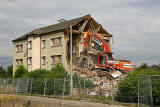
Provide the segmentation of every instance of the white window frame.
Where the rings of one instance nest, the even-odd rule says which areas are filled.
[[[28,57],[28,64],[31,65],[32,65],[32,57]]]
[[[62,63],[62,55],[58,55],[59,59],[59,63]]]
[[[31,49],[32,49],[32,41],[28,41],[28,48]]]
[[[59,45],[60,47],[62,44],[62,37],[58,37]]]
[[[55,62],[55,57],[58,57],[59,58],[59,62],[58,63],[62,63],[62,55],[52,55],[51,58],[52,64],[53,64],[57,63]],[[54,57],[54,61],[53,59]]]
[[[46,63],[46,56],[42,56],[42,65],[45,65]]]
[[[54,55],[52,56],[51,57],[52,64],[56,63],[55,62],[55,56]]]
[[[58,39],[59,45],[56,46],[61,46],[62,44],[62,37],[54,37],[56,38],[51,38],[51,46],[55,46],[54,40],[57,39]]]
[[[51,38],[51,46],[55,46],[54,39],[56,38]]]
[[[45,48],[46,46],[46,40],[42,40],[42,48]],[[44,41],[45,41],[45,42],[44,43]]]
[[[19,45],[16,45],[16,52],[23,52],[23,44]],[[18,51],[18,46],[22,46],[22,51]]]
[[[23,59],[16,59],[16,66],[19,66],[20,66],[20,65],[18,65],[18,60],[21,60],[22,62],[22,64],[21,65],[23,65]]]

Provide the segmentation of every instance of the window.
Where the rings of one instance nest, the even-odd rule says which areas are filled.
[[[32,49],[32,41],[29,41],[28,44],[28,48],[31,49]]]
[[[45,48],[46,46],[46,40],[42,40],[42,48]]]
[[[55,61],[55,56],[51,56],[52,63],[56,62]]]
[[[62,45],[62,38],[60,37],[56,38],[52,38],[51,40],[52,46],[58,46]]]
[[[23,52],[23,45],[16,45],[16,52]]]
[[[32,63],[32,57],[28,57],[28,64],[31,65]]]
[[[55,56],[51,56],[52,64],[58,63],[62,63],[62,55],[57,55]]]
[[[59,60],[59,63],[62,63],[62,56],[60,55],[58,56]]]
[[[58,38],[59,42],[59,45],[62,45],[62,38],[60,37]]]
[[[43,65],[46,64],[46,56],[43,56],[42,59],[42,63]]]
[[[23,59],[17,59],[16,62],[16,66],[19,66],[23,64]]]

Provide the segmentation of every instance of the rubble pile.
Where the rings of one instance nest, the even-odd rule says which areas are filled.
[[[86,66],[82,68],[80,68],[76,66],[74,66],[73,69],[73,73],[76,74],[81,77],[85,77],[87,79],[91,80],[91,81],[95,86],[91,93],[93,93],[93,91],[95,96],[95,93],[98,94],[107,96],[111,96],[113,94],[117,94],[118,90],[118,85],[120,82],[125,76],[126,75],[119,71],[114,71],[114,70],[109,72],[105,72],[101,71],[91,70],[91,68],[87,66]]]

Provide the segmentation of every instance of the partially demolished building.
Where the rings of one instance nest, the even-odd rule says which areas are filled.
[[[37,29],[35,29],[32,31],[13,40],[14,49],[13,62],[13,67],[14,71],[18,66],[23,65],[29,70],[27,71],[32,71],[36,69],[51,69],[54,64],[58,63],[62,63],[64,67],[67,71],[70,71],[70,39],[71,41],[70,34],[70,25],[72,25],[72,35],[73,33],[72,40],[72,51],[73,59],[72,57],[73,67],[73,73],[91,80],[94,85],[96,85],[95,89],[93,89],[97,92],[101,92],[103,94],[110,94],[108,93],[113,87],[110,85],[113,78],[115,81],[111,83],[114,84],[115,88],[115,92],[117,92],[116,90],[119,82],[123,78],[125,73],[118,69],[116,70],[113,69],[106,72],[99,72],[94,69],[92,69],[92,65],[96,64],[98,60],[104,60],[93,56],[97,53],[104,51],[101,46],[103,46],[100,42],[98,43],[102,45],[97,45],[96,40],[93,40],[91,43],[87,44],[87,54],[92,57],[87,58],[91,64],[84,64],[84,63],[88,62],[83,60],[84,56],[84,47],[86,40],[86,36],[88,35],[88,31],[92,32],[92,34],[94,34],[98,35],[98,38],[102,38],[102,42],[105,41],[105,45],[106,43],[109,49],[111,46],[110,41],[112,37],[113,36],[109,33],[97,22],[89,15],[87,15],[85,16],[70,20],[67,21],[69,22],[63,22],[56,24],[44,27]],[[132,63],[131,65],[129,61],[123,61],[126,63],[120,63],[120,65],[127,69],[132,69]],[[114,63],[118,64],[117,63],[117,61],[112,61],[113,65],[112,67],[115,67]],[[104,57],[103,54],[102,57]],[[92,55],[89,54],[91,53]],[[102,62],[105,63],[107,62]]]
[[[14,46],[13,65],[13,69],[15,70],[18,66],[23,64],[26,68],[30,71],[41,68],[44,69],[51,69],[52,66],[57,63],[62,63],[66,70],[69,71],[70,67],[70,48],[69,46],[70,42],[69,29],[70,23],[72,26],[72,31],[73,37],[72,35],[73,55],[73,65],[77,66],[79,63],[81,59],[81,53],[83,52],[84,40],[88,29],[90,29],[92,33],[95,33],[100,34],[101,38],[103,38],[109,45],[110,43],[110,38],[113,36],[107,32],[104,28],[89,15],[87,15],[82,17],[70,20],[69,19],[69,24],[68,22],[64,22],[36,29],[28,33],[17,38],[12,41]],[[96,44],[91,47],[97,49],[99,48]]]

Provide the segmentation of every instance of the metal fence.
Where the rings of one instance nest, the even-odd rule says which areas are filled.
[[[160,75],[139,75],[138,78],[138,107],[152,107],[158,105],[160,105],[160,99],[159,101],[160,97],[159,99],[160,95]]]
[[[0,93],[19,94],[32,95],[36,95],[51,96],[55,97],[55,96],[63,98],[70,95],[70,85],[69,78],[0,78]],[[115,87],[116,89],[115,81],[113,80],[107,84],[103,84],[106,90],[103,90],[99,89],[99,91],[95,92],[96,88],[99,88],[96,86],[90,85],[87,79],[78,78],[80,79],[76,80],[73,79],[73,95],[81,100],[85,100],[87,97],[88,96],[97,94],[97,96],[103,95],[110,96],[114,102],[114,96],[116,93]],[[104,93],[101,93],[102,92]]]

